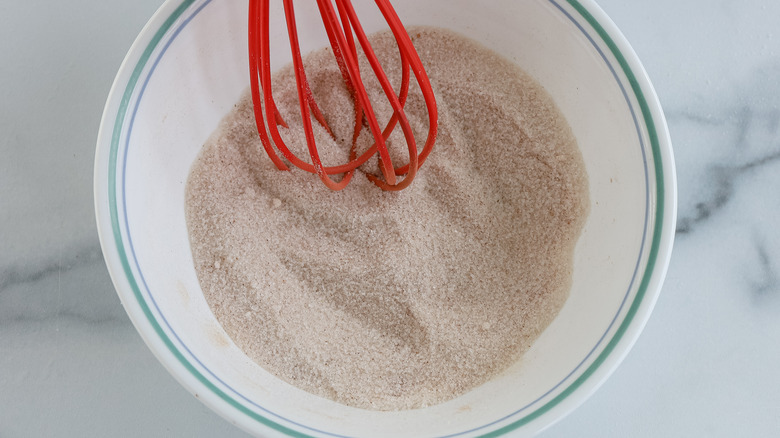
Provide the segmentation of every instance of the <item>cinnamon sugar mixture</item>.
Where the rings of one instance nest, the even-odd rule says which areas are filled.
[[[368,172],[378,174],[376,159],[361,167],[345,190],[331,193],[314,175],[298,170],[279,172],[264,153],[257,135],[250,98],[246,94],[207,142],[192,169],[187,186],[187,219],[195,265],[207,302],[231,339],[262,367],[295,386],[347,405],[380,411],[423,407],[449,400],[489,380],[517,360],[559,312],[571,289],[572,253],[588,211],[587,179],[581,154],[568,125],[542,87],[519,68],[473,41],[437,28],[411,28],[410,33],[431,78],[440,112],[438,143],[410,187],[398,193],[382,192],[363,176]],[[333,139],[315,122],[318,146],[326,166],[347,162],[354,121],[354,108],[332,55],[324,49],[304,58],[313,93],[335,135]],[[275,74],[274,96],[290,129],[279,128],[292,150],[308,160],[291,67]],[[397,48],[389,33],[373,35],[374,47],[391,80],[400,81]],[[427,133],[427,113],[418,89],[413,87],[406,109],[421,148]],[[407,163],[406,145],[398,127],[390,140],[395,165]],[[384,102],[378,82],[366,81],[373,102]],[[389,104],[377,105],[380,124],[392,115]],[[371,144],[371,138],[366,128],[359,144],[364,151]]]

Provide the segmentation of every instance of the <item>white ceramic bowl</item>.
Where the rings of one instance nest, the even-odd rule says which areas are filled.
[[[651,313],[667,268],[675,229],[676,185],[671,145],[661,107],[639,60],[615,26],[591,0],[510,0],[483,2],[464,0],[393,0],[406,25],[433,25],[449,28],[471,37],[517,63],[541,82],[566,116],[580,144],[590,179],[591,211],[575,253],[574,285],[565,307],[520,362],[494,380],[451,401],[424,409],[396,412],[374,412],[349,407],[306,393],[276,378],[248,359],[230,340],[212,315],[200,290],[192,262],[184,214],[185,180],[200,147],[249,84],[245,39],[246,0],[168,0],[136,39],[119,71],[106,104],[97,145],[94,185],[97,221],[105,259],[119,295],[136,328],[155,355],[184,387],[222,416],[253,434],[264,436],[371,437],[407,436],[444,437],[531,435],[548,426],[581,404],[611,373],[631,348]],[[299,28],[319,27],[319,15],[304,15],[305,7],[298,7]],[[303,51],[324,45],[318,33],[302,33]],[[361,14],[366,30],[379,30],[382,25],[373,12]],[[272,47],[278,66],[289,60],[289,48]],[[278,11],[272,35],[281,34],[282,12]]]

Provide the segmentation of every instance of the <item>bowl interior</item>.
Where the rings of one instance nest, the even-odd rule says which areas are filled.
[[[574,285],[565,307],[522,360],[496,379],[450,402],[419,410],[396,412],[374,412],[347,407],[309,394],[279,380],[248,359],[227,336],[213,316],[201,292],[192,262],[184,214],[184,190],[189,170],[202,145],[248,85],[246,46],[246,1],[202,0],[166,3],[142,33],[120,71],[101,128],[96,166],[96,206],[104,251],[120,297],[141,334],[158,357],[187,388],[228,419],[255,433],[330,436],[466,436],[515,431],[532,433],[552,423],[585,399],[622,359],[645,323],[660,288],[671,243],[670,218],[674,186],[668,138],[658,104],[634,55],[598,9],[588,2],[549,0],[483,2],[443,0],[421,2],[396,0],[392,1],[405,23],[446,27],[473,38],[521,66],[544,85],[566,117],[577,137],[589,174],[591,212],[575,251]],[[316,8],[297,8],[303,51],[322,47],[324,40]],[[281,10],[275,12],[281,18],[272,24],[274,67],[290,61]],[[384,21],[370,8],[359,13],[367,31],[383,29]]]

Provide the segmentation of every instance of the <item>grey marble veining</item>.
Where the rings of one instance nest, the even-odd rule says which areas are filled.
[[[113,289],[101,255],[95,227],[92,193],[92,173],[97,129],[107,93],[121,60],[138,32],[161,1],[107,2],[79,0],[67,2],[4,2],[0,8],[0,156],[0,438],[23,437],[246,436],[216,415],[181,388],[152,356],[131,325]]]
[[[123,323],[127,321],[122,309],[116,306],[117,299],[105,293],[106,289],[112,287],[105,273],[105,267],[99,245],[93,244],[86,247],[77,248],[66,255],[59,254],[53,257],[22,265],[6,265],[0,272],[0,327],[44,322],[49,320],[66,323],[76,322],[94,325]],[[31,289],[39,293],[30,294]]]
[[[677,238],[668,277],[654,313],[638,342],[616,373],[582,407],[544,433],[543,437],[777,436],[780,425],[780,226],[780,113],[780,1],[602,0],[600,4],[626,35],[643,61],[664,106],[674,144],[679,180],[679,216]],[[182,389],[149,352],[131,325],[113,289],[100,252],[93,215],[91,186],[94,146],[100,115],[114,74],[134,37],[162,0],[123,2],[76,1],[52,3],[14,2],[0,6],[0,186],[0,437],[60,436],[241,437],[246,435],[213,413]]]

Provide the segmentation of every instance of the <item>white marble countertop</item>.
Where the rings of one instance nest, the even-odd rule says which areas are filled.
[[[776,436],[780,433],[780,228],[776,224],[780,208],[780,6],[777,0],[601,0],[601,5],[627,36],[651,76],[666,112],[675,149],[679,180],[679,230],[666,283],[650,322],[624,363],[590,400],[542,435],[547,437]],[[103,263],[94,223],[92,185],[94,146],[99,121],[110,84],[129,45],[162,0],[110,1],[82,0],[65,2],[7,2],[0,6],[0,335],[0,437],[189,437],[202,436],[239,437],[247,435],[218,417],[178,385],[149,352],[121,307]]]

